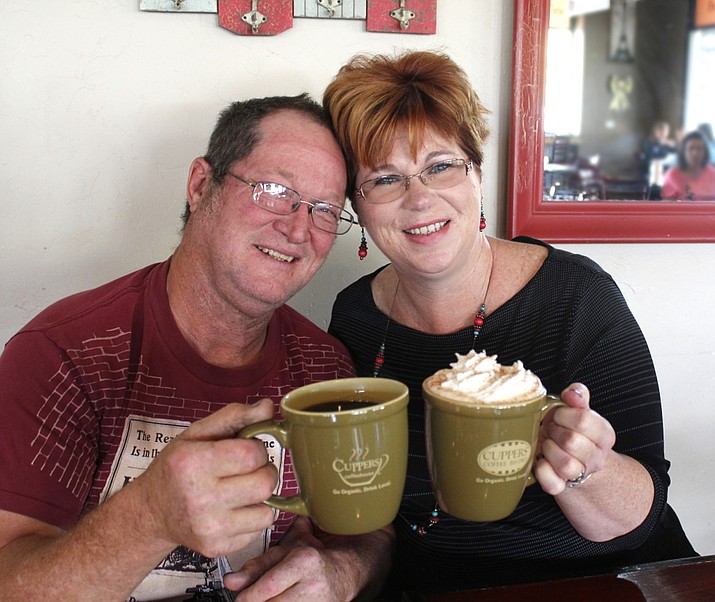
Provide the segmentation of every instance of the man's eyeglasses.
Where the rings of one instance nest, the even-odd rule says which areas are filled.
[[[379,204],[391,202],[400,198],[409,187],[412,178],[417,177],[426,187],[437,190],[450,188],[459,184],[466,179],[467,175],[474,165],[463,159],[446,159],[430,165],[421,171],[412,175],[388,174],[363,182],[356,191],[369,203]]]
[[[253,202],[258,206],[273,213],[281,215],[288,215],[296,211],[302,204],[306,204],[314,226],[323,231],[339,235],[347,233],[355,221],[355,217],[348,211],[338,206],[325,202],[282,185],[274,182],[255,182],[247,180],[232,173],[226,172],[232,177],[252,187],[253,191],[252,196]],[[308,202],[305,197],[312,200]]]

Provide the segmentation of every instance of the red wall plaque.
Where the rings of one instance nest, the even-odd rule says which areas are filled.
[[[293,0],[220,0],[218,7],[219,26],[241,35],[276,35],[293,27]]]
[[[367,0],[367,22],[366,27],[367,31],[418,34],[436,34],[436,8],[437,0]]]

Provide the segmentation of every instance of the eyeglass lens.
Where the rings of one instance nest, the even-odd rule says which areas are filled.
[[[324,231],[337,234],[344,234],[351,228],[354,219],[351,214],[337,206],[322,201],[310,202],[302,199],[299,193],[280,184],[269,182],[257,182],[254,189],[253,199],[256,204],[270,211],[278,214],[287,215],[297,210],[301,204],[309,205],[309,211],[313,224],[318,228]]]
[[[389,174],[363,182],[359,189],[362,195],[368,202],[383,203],[394,201],[401,197],[409,186],[412,178],[418,177],[426,187],[434,189],[446,189],[461,183],[466,177],[471,165],[462,159],[448,159],[430,165],[420,172],[409,176],[398,174]]]

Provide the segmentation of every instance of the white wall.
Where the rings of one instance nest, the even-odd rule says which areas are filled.
[[[240,37],[220,28],[215,14],[163,14],[138,11],[139,0],[22,0],[0,0],[0,291],[0,344],[47,304],[70,293],[93,286],[169,255],[177,242],[188,163],[203,152],[218,111],[233,100],[254,96],[308,92],[317,98],[340,65],[356,51],[390,51],[397,47],[443,48],[464,67],[492,113],[492,134],[483,175],[490,234],[504,234],[511,60],[512,4],[502,0],[439,0],[436,36],[368,33],[363,22],[296,19],[292,30],[271,38]],[[673,461],[671,499],[698,551],[715,554],[715,527],[712,517],[715,458],[715,327],[713,317],[715,258],[713,245],[572,245],[568,248],[592,256],[616,277],[651,344],[663,392],[668,457]],[[366,261],[357,261],[358,230],[338,240],[325,268],[292,304],[322,326],[326,326],[333,296],[343,285],[383,263],[374,247]]]

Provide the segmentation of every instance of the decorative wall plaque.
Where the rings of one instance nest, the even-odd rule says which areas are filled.
[[[436,6],[437,0],[367,0],[367,31],[379,32],[408,33],[417,34],[434,34],[436,30]]]
[[[140,5],[140,10],[162,12],[183,12],[206,13],[217,13],[217,0],[141,0]]]
[[[367,0],[293,0],[293,13],[294,17],[326,18],[341,19],[366,19],[367,9],[366,10]]]
[[[293,9],[292,0],[220,0],[218,5],[219,25],[239,35],[276,35],[291,28],[293,24]]]

